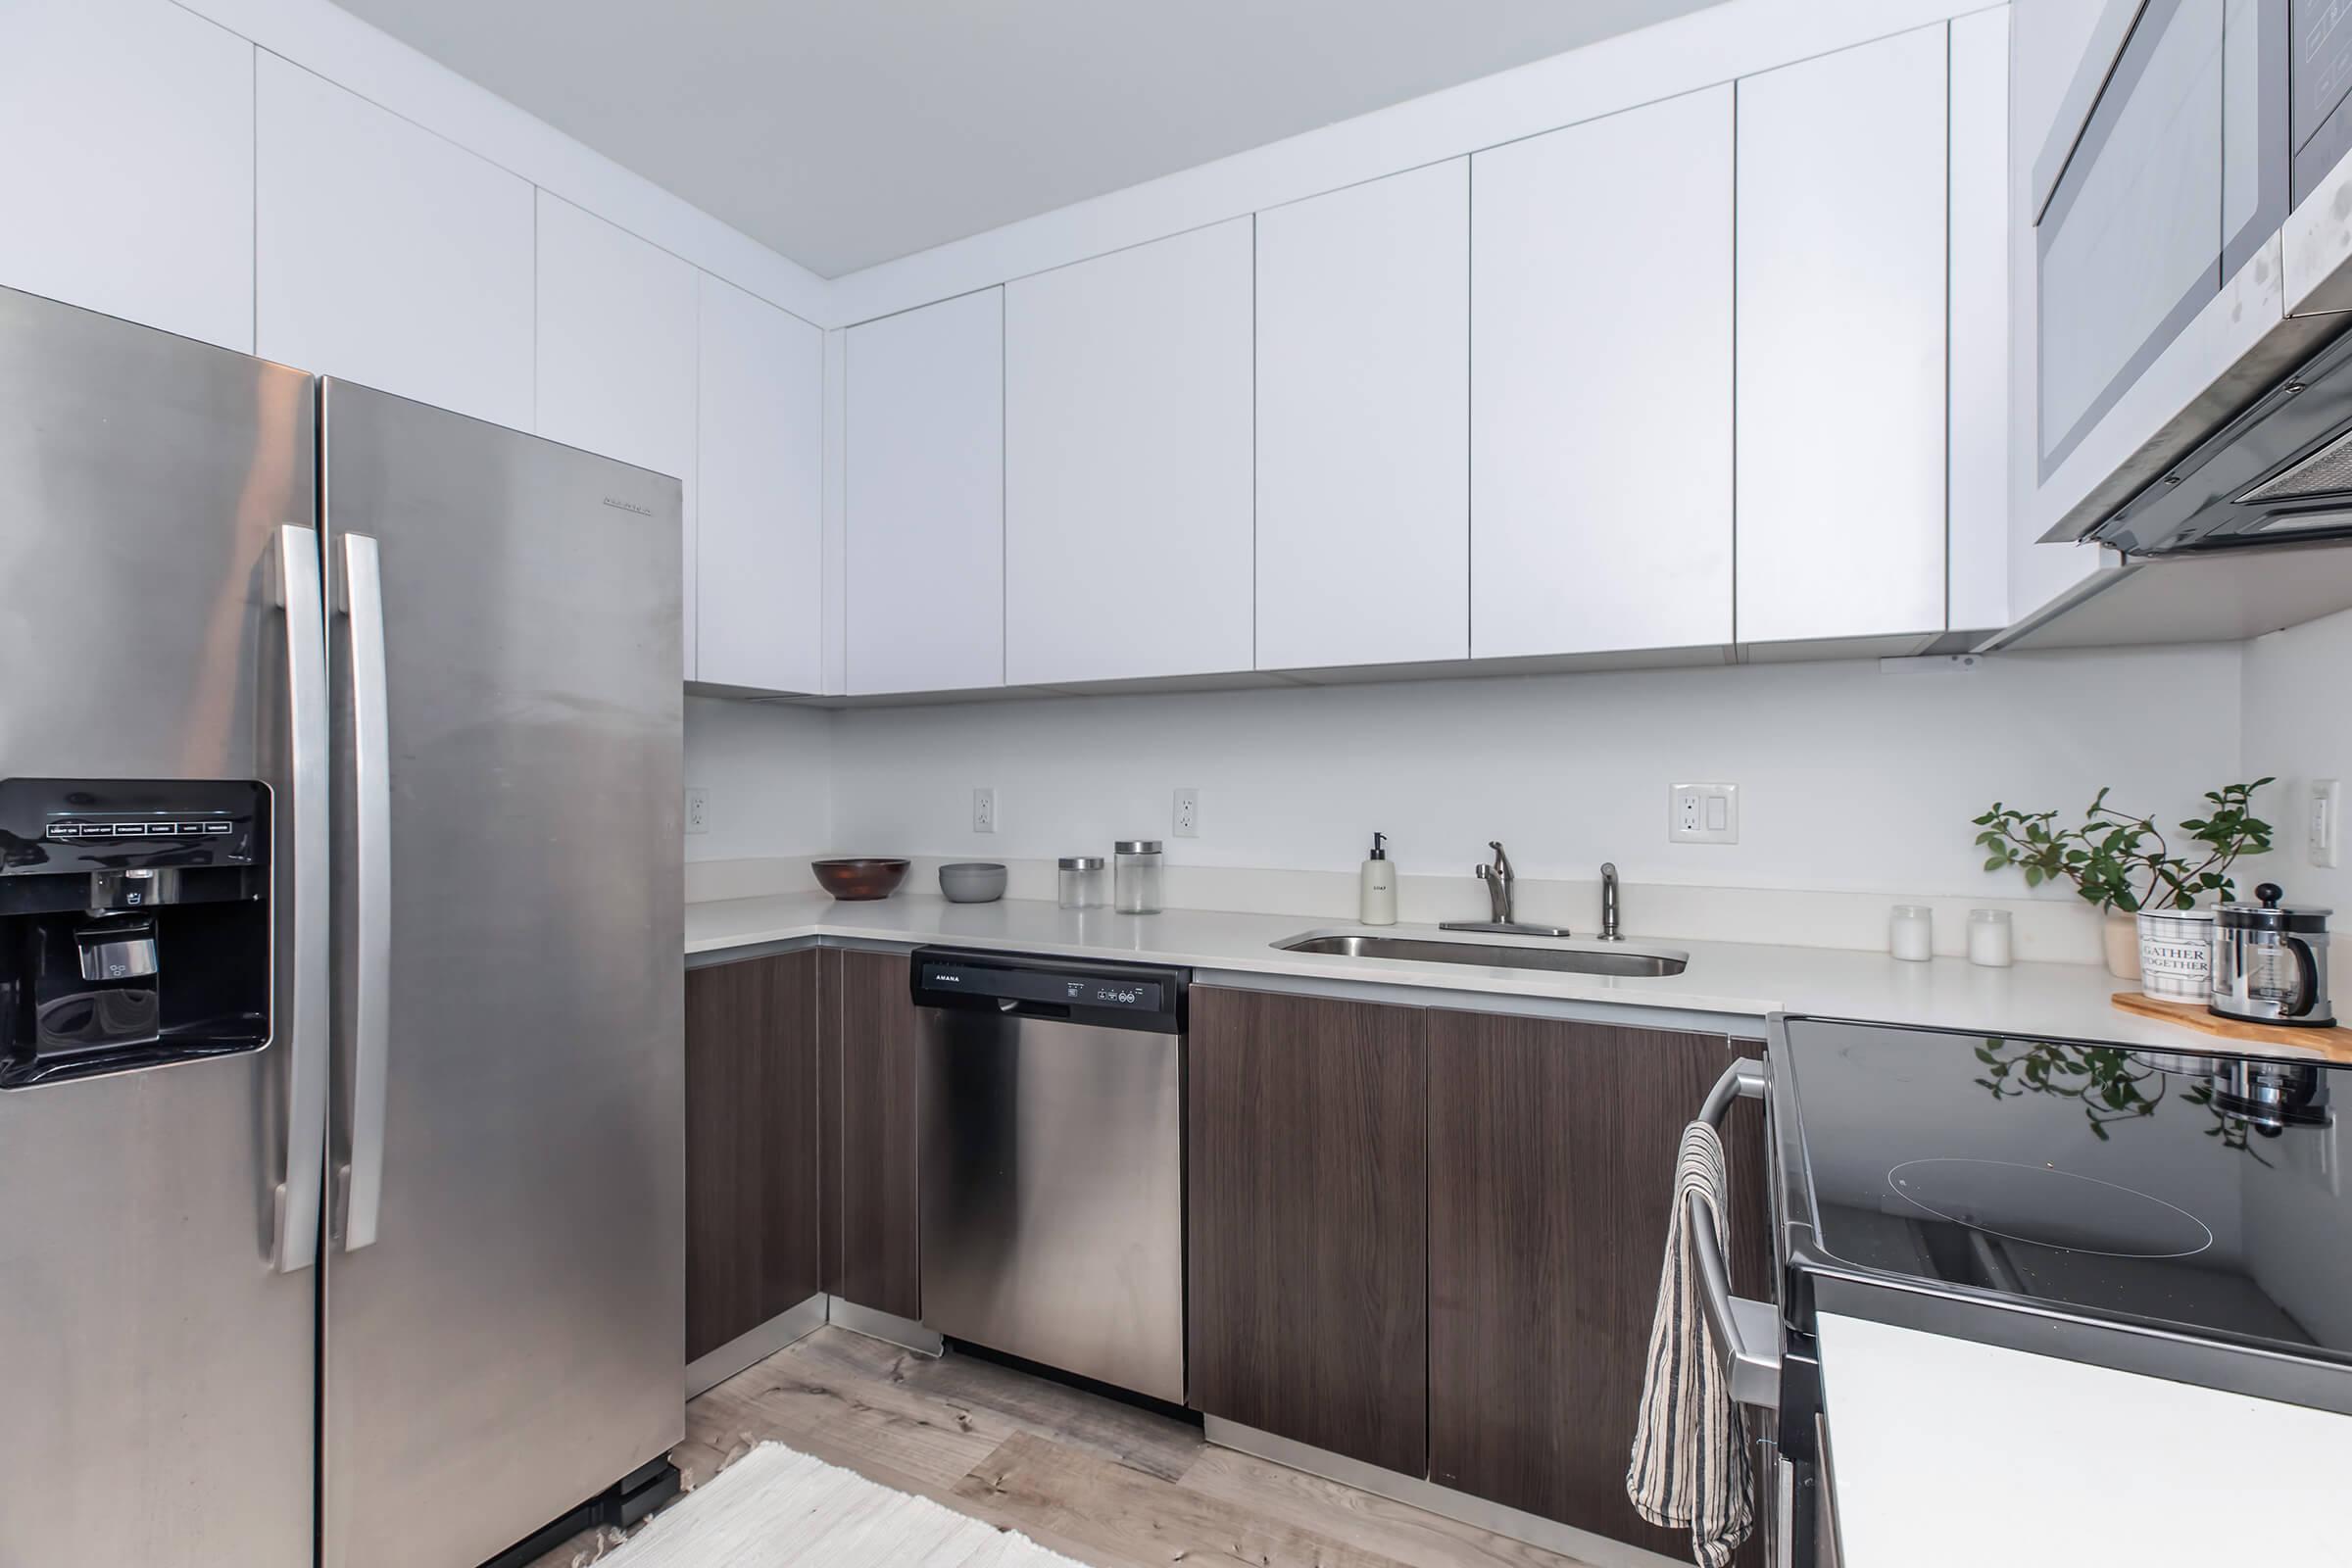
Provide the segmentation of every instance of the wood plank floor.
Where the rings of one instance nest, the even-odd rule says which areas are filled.
[[[936,1360],[828,1326],[692,1401],[676,1464],[698,1485],[758,1443],[772,1439],[899,1490],[921,1494],[1099,1568],[1158,1568],[1184,1561],[1241,1562],[1263,1568],[1583,1568],[1574,1560],[1329,1481],[1203,1443],[1196,1427],[975,1358],[951,1354]],[[585,1535],[541,1558],[534,1568],[584,1568],[614,1543]]]

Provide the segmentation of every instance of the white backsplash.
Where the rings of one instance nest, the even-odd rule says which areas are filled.
[[[831,799],[834,714],[823,710],[770,704],[690,697],[685,701],[685,786],[709,791],[710,831],[684,838],[686,861],[727,861],[826,854],[832,842]]]
[[[1597,923],[1599,862],[1619,865],[1632,934],[1879,950],[1892,902],[1932,904],[1939,952],[1960,953],[1968,907],[2011,908],[2021,959],[2097,960],[2097,918],[2066,889],[2027,894],[2017,873],[1986,874],[1968,819],[1992,802],[2078,810],[2101,785],[2168,820],[2195,811],[2201,792],[2257,770],[2284,770],[2239,739],[2240,708],[2261,710],[2245,646],[2230,645],[2005,657],[1964,675],[1886,671],[1874,661],[1313,688],[1027,700],[833,712],[696,700],[688,706],[688,783],[712,789],[712,832],[686,842],[690,867],[690,897],[809,890],[807,858],[819,853],[906,855],[919,860],[907,888],[931,894],[940,859],[996,859],[1011,866],[1011,897],[1053,897],[1053,859],[1136,835],[1165,840],[1169,905],[1353,919],[1356,867],[1375,828],[1390,833],[1405,921],[1484,916],[1486,896],[1469,871],[1502,838],[1520,873],[1519,913],[1586,932]],[[1731,847],[1667,843],[1667,785],[1694,779],[1741,786],[1741,842]],[[1168,835],[1173,790],[1200,791],[1200,836]],[[999,832],[970,831],[970,792],[983,784],[997,790]],[[2151,722],[2150,691],[2191,721]],[[2284,796],[2263,803],[2282,821]]]
[[[2341,847],[2341,836],[2352,827],[2352,807],[2339,806],[2337,865],[2328,869],[2311,866],[2307,852],[2311,787],[2316,778],[2352,784],[2352,611],[2264,637],[2246,645],[2243,689],[2244,755],[2249,775],[2275,774],[2279,782],[2260,798],[2260,814],[2277,826],[2277,850],[2238,878],[2241,894],[2265,878],[2285,887],[2289,903],[2334,907],[2338,931],[2352,927],[2352,852]]]
[[[1741,942],[1883,952],[1891,899],[1878,894],[1769,889],[1626,884],[1621,887],[1622,933],[1631,939]],[[1164,902],[1168,907],[1297,915],[1304,923],[1353,925],[1357,914],[1357,880],[1353,873],[1175,865],[1165,873]],[[2078,900],[1971,898],[1916,898],[1935,908],[1935,945],[1939,956],[1966,955],[1965,913],[1972,907],[2000,907],[2012,912],[2017,956],[2021,961],[2100,962],[2099,915]],[[746,860],[687,862],[686,896],[689,903],[818,892],[808,856]],[[1405,875],[1398,880],[1398,921],[1407,925],[1488,917],[1484,889],[1464,877]],[[1593,937],[1598,926],[1599,883],[1531,879],[1518,883],[1516,913],[1525,920],[1563,926],[1579,937]],[[1007,898],[1051,901],[1057,895],[1054,860],[1007,860]],[[936,872],[944,858],[915,858],[899,896],[938,896]]]
[[[1461,879],[1499,838],[1524,878],[1585,882],[1610,859],[1630,883],[1984,897],[2024,895],[2021,879],[1985,875],[1969,819],[1994,801],[2079,810],[2104,783],[2144,810],[2188,815],[2205,790],[2237,777],[2240,647],[2215,646],[1989,659],[1969,674],[1889,673],[1868,661],[1310,688],[1054,699],[841,712],[832,731],[832,844],[848,851],[1011,860],[1103,852],[1114,838],[1163,838],[1171,865],[1353,871],[1378,828],[1402,873]],[[1739,784],[1741,841],[1727,847],[1667,842],[1668,787],[1677,780]],[[1170,836],[1173,790],[1199,790],[1200,836]],[[996,788],[999,832],[970,831],[970,791]]]

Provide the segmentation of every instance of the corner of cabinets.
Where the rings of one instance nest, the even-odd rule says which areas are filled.
[[[685,981],[686,1253],[686,1359],[690,1362],[782,1314],[820,1291],[820,1033],[817,1028],[818,954],[808,951],[689,968]]]
[[[1004,288],[993,287],[849,327],[843,335],[843,670],[845,691],[855,696],[987,688],[1004,685],[1006,619]]]
[[[696,655],[693,677],[707,683],[784,694],[819,694],[825,689],[826,580],[825,560],[826,343],[820,329],[706,272],[700,275],[697,368]]]

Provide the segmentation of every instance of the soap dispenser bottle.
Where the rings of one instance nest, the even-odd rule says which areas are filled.
[[[1371,926],[1389,926],[1396,923],[1396,889],[1395,868],[1385,853],[1385,834],[1375,832],[1370,857],[1362,862],[1359,875],[1359,923]]]

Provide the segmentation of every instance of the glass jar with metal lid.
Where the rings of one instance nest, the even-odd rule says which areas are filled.
[[[1107,860],[1100,857],[1071,857],[1058,859],[1058,905],[1061,909],[1086,909],[1106,907],[1110,902],[1109,867]]]
[[[1121,912],[1135,914],[1156,913],[1161,909],[1163,861],[1161,841],[1131,840],[1114,843],[1116,906]]]
[[[2216,909],[2210,1011],[2225,1017],[2262,1023],[2324,1027],[2335,1022],[2328,993],[2327,963],[2329,909],[2281,906],[2282,888],[2266,882],[2256,889],[2257,904],[2227,903]]]

